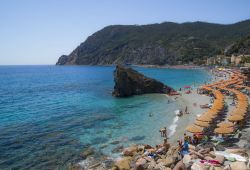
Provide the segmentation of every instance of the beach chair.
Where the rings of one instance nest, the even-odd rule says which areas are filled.
[[[207,143],[209,139],[207,135],[204,135],[201,140],[201,143]]]
[[[223,141],[224,143],[224,139],[221,137],[215,137],[215,136],[211,139],[212,141],[212,143],[216,146],[222,143]]]

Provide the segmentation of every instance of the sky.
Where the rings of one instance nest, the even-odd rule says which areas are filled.
[[[106,26],[118,24],[122,25],[135,24],[143,25],[144,24],[161,23],[167,21],[182,23],[182,22],[199,21],[203,21],[216,23],[229,24],[248,19],[250,19],[250,0],[0,0],[0,65],[48,65],[55,64],[58,58],[63,54],[70,54],[81,42],[85,41],[87,37]]]

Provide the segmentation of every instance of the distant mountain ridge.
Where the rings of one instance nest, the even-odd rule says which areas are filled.
[[[122,64],[153,64],[157,65],[172,64],[176,64],[181,61],[182,63],[195,62],[206,57],[222,53],[227,48],[232,46],[237,41],[250,35],[250,20],[246,20],[238,23],[226,25],[202,22],[189,22],[180,24],[171,22],[165,22],[160,24],[140,25],[116,25],[108,26],[88,37],[86,41],[82,43],[68,55],[62,55],[58,60],[57,65],[99,65]]]

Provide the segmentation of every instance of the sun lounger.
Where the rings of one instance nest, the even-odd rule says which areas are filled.
[[[210,105],[208,104],[203,104],[205,105],[200,105],[200,108],[205,109],[210,108]]]

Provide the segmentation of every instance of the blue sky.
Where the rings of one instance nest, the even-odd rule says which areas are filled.
[[[0,65],[15,65],[20,64],[24,65],[37,64],[55,64],[59,56],[63,54],[68,54],[90,35],[108,25],[121,24],[139,24],[160,23],[166,21],[180,22],[193,21],[202,21],[227,24],[243,20],[250,19],[250,0],[122,0],[32,0],[0,0]]]

